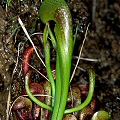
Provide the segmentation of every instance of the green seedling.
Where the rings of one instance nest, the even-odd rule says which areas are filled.
[[[89,70],[89,74],[90,84],[88,96],[84,102],[81,105],[74,108],[68,109],[66,109],[66,105],[68,97],[68,93],[70,85],[70,75],[71,71],[72,57],[74,46],[73,34],[72,17],[68,6],[64,0],[44,0],[41,6],[40,7],[40,17],[43,23],[46,24],[43,35],[43,43],[45,56],[45,60],[47,75],[49,79],[51,85],[52,91],[52,95],[53,97],[52,102],[52,106],[49,106],[44,103],[40,102],[30,91],[29,86],[29,73],[26,74],[25,79],[25,85],[28,96],[36,103],[40,106],[49,110],[53,113],[52,114],[51,120],[62,120],[64,114],[69,113],[70,113],[81,110],[82,109],[89,104],[92,98],[94,92],[95,78],[95,72],[91,69]],[[51,41],[53,46],[56,51],[56,81],[54,81],[51,69],[50,60],[50,41],[48,40],[48,36],[52,37],[51,38]],[[50,21],[54,21],[55,23],[54,33],[51,31],[49,23]]]

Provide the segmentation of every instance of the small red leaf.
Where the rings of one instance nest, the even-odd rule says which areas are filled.
[[[34,51],[34,50],[33,46],[29,46],[24,52],[22,57],[23,63],[22,64],[24,75],[25,76],[29,69],[29,65],[27,64],[30,64],[30,58]]]

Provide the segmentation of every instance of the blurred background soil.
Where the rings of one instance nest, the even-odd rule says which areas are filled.
[[[83,48],[81,59],[73,81],[74,82],[77,80],[81,81],[81,85],[85,82],[84,77],[84,71],[90,67],[94,67],[96,74],[96,85],[95,90],[97,95],[98,101],[99,99],[101,109],[103,109],[109,112],[111,116],[111,120],[120,120],[120,2],[116,0],[66,0],[69,6],[72,14],[73,20],[73,24],[74,36],[77,30],[76,43],[74,50],[73,61],[73,68],[75,64],[85,35],[86,28],[90,22],[90,24],[86,39],[85,44]],[[24,87],[24,79],[22,70],[21,65],[21,57],[23,53],[24,49],[30,45],[30,43],[27,39],[17,19],[19,15],[30,35],[37,32],[42,33],[45,25],[41,22],[39,14],[39,8],[41,4],[40,0],[11,0],[10,7],[7,3],[7,0],[0,0],[0,120],[6,120],[10,105],[21,93],[21,92]],[[38,36],[33,35],[32,39],[39,49],[38,51],[41,55],[44,60],[43,50],[40,42],[42,35],[36,35]],[[43,67],[35,55],[31,59],[33,60],[32,65],[39,70],[43,69]],[[51,61],[55,61],[53,56]],[[53,55],[54,56],[54,51],[52,51]]]

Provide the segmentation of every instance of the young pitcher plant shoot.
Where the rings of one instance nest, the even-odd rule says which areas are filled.
[[[95,74],[93,70],[91,69],[88,71],[89,75],[89,79],[90,79],[88,96],[84,102],[78,106],[74,107],[75,108],[66,109],[66,104],[68,99],[68,95],[70,84],[70,77],[72,60],[72,56],[74,47],[73,34],[72,17],[68,6],[64,0],[44,0],[41,6],[40,7],[40,17],[42,21],[45,25],[43,36],[43,42],[45,57],[45,63],[46,67],[47,75],[49,79],[52,90],[52,101],[51,106],[42,102],[34,96],[30,90],[29,85],[29,81],[30,73],[28,72],[25,73],[25,85],[26,91],[29,97],[38,105],[50,111],[51,111],[51,120],[62,120],[62,119],[65,113],[66,114],[78,111],[82,109],[89,104],[92,98],[94,90],[95,80]],[[50,42],[48,38],[48,36],[50,36],[52,45],[56,51],[56,79],[54,82],[54,78],[52,74],[50,62]],[[54,21],[55,23],[54,34],[53,34],[51,29],[50,28],[50,21]]]

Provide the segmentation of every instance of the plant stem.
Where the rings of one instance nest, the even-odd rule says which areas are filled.
[[[50,62],[50,44],[48,40],[47,41],[48,35],[48,26],[47,23],[44,30],[43,39],[43,43],[44,47],[45,57],[46,68],[47,74],[51,84],[52,90],[52,95],[54,99],[55,98],[55,84],[53,76],[51,71]],[[52,108],[54,105],[54,100],[53,98],[52,100]]]
[[[88,70],[90,83],[89,84],[89,90],[88,95],[86,99],[81,105],[74,108],[68,109],[65,110],[65,114],[74,112],[78,111],[82,109],[89,104],[93,96],[95,83],[95,74],[94,70],[90,69]]]
[[[34,96],[31,92],[29,86],[29,84],[30,80],[29,82],[31,73],[30,71],[28,72],[27,73],[25,77],[25,88],[28,95],[31,99],[32,100],[37,104],[42,107],[47,109],[51,111],[53,110],[52,107],[49,106],[45,104],[40,101],[35,97]]]

